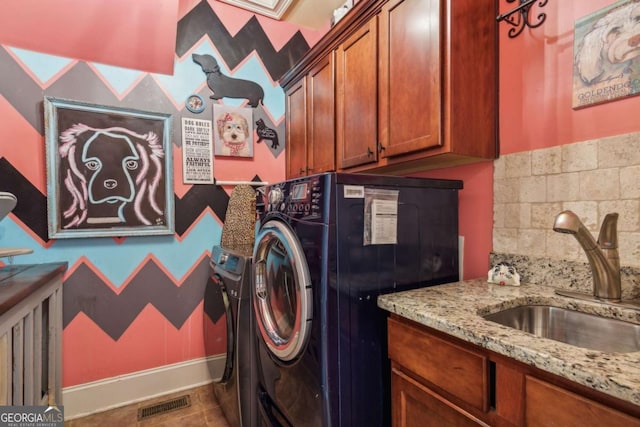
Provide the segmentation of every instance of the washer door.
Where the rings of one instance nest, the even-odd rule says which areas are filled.
[[[302,353],[309,337],[312,317],[312,295],[311,282],[307,264],[301,245],[289,226],[279,220],[269,220],[261,228],[256,239],[253,256],[254,264],[254,278],[253,282],[254,298],[254,306],[258,328],[264,342],[276,360],[287,362],[295,361]]]

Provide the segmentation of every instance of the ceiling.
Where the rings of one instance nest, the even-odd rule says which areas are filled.
[[[0,44],[48,54],[158,73],[173,74],[179,0],[47,0],[1,0],[0,5]]]
[[[330,22],[332,16],[333,10],[337,8],[345,2],[345,0],[325,0],[321,1],[315,0],[293,0],[291,5],[283,17],[284,20],[303,26],[317,29],[322,27]]]
[[[329,25],[333,11],[345,2],[345,0],[325,0],[321,1],[315,0],[220,0],[226,3],[257,13],[276,19],[287,21],[302,26],[315,29],[319,29]]]

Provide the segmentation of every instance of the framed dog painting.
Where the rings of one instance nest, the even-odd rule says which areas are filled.
[[[214,155],[219,156],[244,157],[250,158],[253,157],[253,143],[252,108],[231,107],[219,104],[214,104],[213,110],[214,120]]]
[[[636,0],[622,0],[576,21],[574,40],[573,107],[575,109],[640,94],[640,50],[639,46],[640,34],[640,3]]]
[[[106,237],[174,234],[174,225],[170,115],[95,105],[82,102],[46,97],[44,101],[47,166],[48,228],[50,238]]]

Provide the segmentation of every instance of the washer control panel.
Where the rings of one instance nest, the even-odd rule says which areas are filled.
[[[283,182],[266,187],[265,197],[267,203],[266,212],[278,212],[287,216],[299,219],[309,219],[320,218],[322,214],[323,175],[316,175]]]

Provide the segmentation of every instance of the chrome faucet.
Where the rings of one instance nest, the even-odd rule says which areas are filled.
[[[593,296],[598,299],[602,299],[610,301],[620,301],[621,295],[621,279],[619,258],[618,254],[617,227],[618,213],[609,213],[605,217],[600,230],[597,243],[575,213],[569,210],[565,210],[557,215],[552,229],[557,232],[572,234],[578,241],[587,256],[593,277]],[[564,295],[575,296],[575,293],[557,292]]]

